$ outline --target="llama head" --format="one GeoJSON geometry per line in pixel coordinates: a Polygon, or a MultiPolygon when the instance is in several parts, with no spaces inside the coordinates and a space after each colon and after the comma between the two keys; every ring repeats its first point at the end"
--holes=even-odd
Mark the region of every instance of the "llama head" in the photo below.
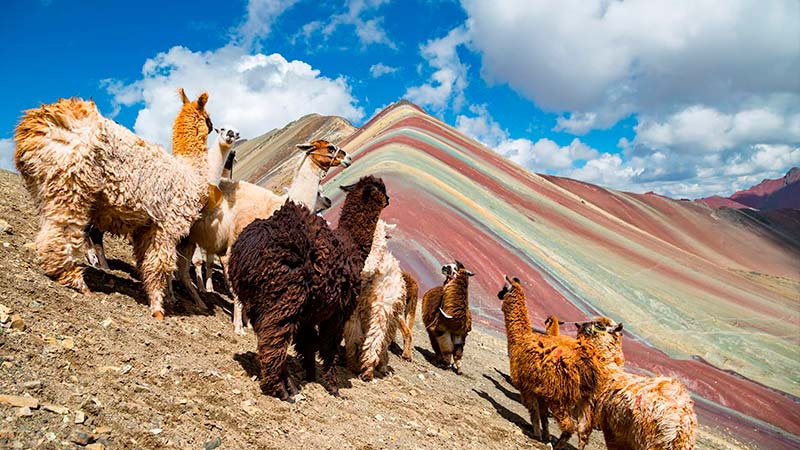
{"type": "Polygon", "coordinates": [[[579,324],[577,335],[580,338],[585,338],[592,342],[606,361],[615,363],[620,367],[624,362],[624,356],[622,350],[622,337],[623,323],[617,323],[606,317],[597,317],[593,321],[579,324]]]}
{"type": "Polygon", "coordinates": [[[345,208],[348,203],[357,202],[366,207],[378,207],[382,209],[389,205],[389,197],[386,191],[385,185],[381,179],[370,175],[363,177],[355,184],[344,186],[340,186],[341,190],[347,193],[345,200],[345,208]]]}
{"type": "Polygon", "coordinates": [[[557,317],[553,315],[549,315],[544,321],[545,325],[546,334],[556,336],[560,334],[560,330],[559,327],[565,323],[557,319],[557,317]]]}
{"type": "Polygon", "coordinates": [[[474,276],[474,273],[466,269],[463,264],[456,260],[455,259],[454,263],[450,263],[442,266],[441,270],[442,274],[446,276],[444,284],[446,284],[450,281],[455,278],[461,273],[464,277],[469,277],[474,276]]]}
{"type": "Polygon", "coordinates": [[[196,101],[190,101],[181,87],[179,91],[183,105],[174,122],[172,140],[173,155],[189,158],[197,169],[207,170],[207,136],[214,129],[206,108],[208,94],[203,92],[196,101]]]}
{"type": "Polygon", "coordinates": [[[306,154],[314,163],[318,167],[326,174],[332,168],[340,165],[344,167],[349,167],[352,162],[351,157],[343,150],[337,146],[325,140],[317,140],[310,143],[299,144],[295,147],[306,154]]]}
{"type": "Polygon", "coordinates": [[[218,134],[218,138],[220,141],[220,148],[224,149],[232,147],[235,142],[239,139],[240,133],[236,128],[229,125],[224,125],[224,126],[215,130],[218,134]]]}
{"type": "Polygon", "coordinates": [[[504,284],[503,288],[499,291],[497,295],[500,300],[504,300],[509,293],[521,293],[522,289],[520,279],[516,277],[509,279],[507,275],[504,275],[504,284]]]}

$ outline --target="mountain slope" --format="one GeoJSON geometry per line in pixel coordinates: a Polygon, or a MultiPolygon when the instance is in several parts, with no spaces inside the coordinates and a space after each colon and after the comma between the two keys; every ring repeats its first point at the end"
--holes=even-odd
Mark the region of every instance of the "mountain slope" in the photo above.
{"type": "Polygon", "coordinates": [[[796,234],[746,213],[722,214],[702,205],[651,195],[627,194],[567,179],[533,174],[504,159],[405,101],[385,109],[342,143],[355,160],[352,168],[337,172],[325,185],[325,193],[337,202],[328,217],[333,221],[341,197],[334,186],[350,183],[365,174],[377,174],[385,179],[392,201],[382,216],[399,225],[391,249],[419,279],[423,290],[439,283],[438,266],[456,257],[477,273],[471,283],[471,303],[478,325],[500,331],[502,318],[495,295],[503,273],[520,276],[531,293],[529,307],[535,323],[541,324],[546,315],[554,313],[566,321],[578,321],[601,313],[625,322],[627,333],[626,352],[632,367],[642,371],[680,376],[697,396],[701,422],[738,428],[742,439],[778,446],[800,442],[800,414],[798,406],[800,371],[798,296],[800,292],[800,243],[796,234]]]}
{"type": "Polygon", "coordinates": [[[800,168],[794,167],[783,177],[776,179],[766,179],[753,187],[734,193],[728,198],[717,196],[703,198],[696,200],[711,207],[717,208],[723,206],[734,208],[753,208],[761,210],[790,209],[800,209],[800,168]]]}

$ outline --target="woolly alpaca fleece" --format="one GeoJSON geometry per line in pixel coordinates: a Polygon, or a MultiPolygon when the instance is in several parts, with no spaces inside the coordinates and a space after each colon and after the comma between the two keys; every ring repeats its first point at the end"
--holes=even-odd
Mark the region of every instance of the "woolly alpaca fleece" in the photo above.
{"type": "Polygon", "coordinates": [[[159,146],[145,142],[123,127],[101,116],[93,102],[72,98],[26,111],[16,130],[16,165],[42,218],[36,245],[44,272],[56,281],[86,293],[90,292],[83,279],[84,230],[89,223],[100,230],[120,235],[132,234],[137,265],[150,301],[151,315],[163,319],[163,291],[175,267],[177,242],[189,232],[190,225],[197,217],[207,198],[205,141],[209,130],[207,124],[208,116],[204,109],[207,94],[203,94],[196,102],[188,102],[184,94],[184,105],[175,122],[174,148],[179,150],[174,158],[159,146]]]}
{"type": "Polygon", "coordinates": [[[602,362],[598,359],[593,346],[588,341],[562,336],[550,336],[532,332],[522,285],[516,277],[513,281],[506,279],[506,285],[497,295],[502,301],[502,309],[505,319],[512,384],[520,391],[523,404],[530,412],[534,436],[547,441],[549,437],[546,414],[548,407],[563,432],[554,448],[562,448],[576,430],[579,434],[579,450],[585,447],[591,430],[590,417],[590,403],[597,387],[605,377],[605,371],[602,362]]]}
{"type": "Polygon", "coordinates": [[[449,366],[452,354],[453,361],[452,366],[456,372],[460,373],[460,361],[462,356],[466,338],[471,329],[471,313],[469,308],[468,291],[469,277],[473,275],[460,263],[456,261],[456,271],[447,275],[447,279],[444,285],[435,287],[425,293],[422,302],[422,319],[429,336],[431,344],[438,361],[443,364],[449,366]]]}
{"type": "Polygon", "coordinates": [[[361,291],[356,309],[345,325],[344,336],[348,364],[352,371],[360,373],[363,380],[368,381],[373,378],[375,370],[385,373],[388,360],[388,347],[396,332],[399,322],[403,320],[406,303],[406,287],[399,262],[389,251],[387,245],[387,230],[395,227],[379,220],[376,227],[371,249],[361,273],[361,291]]]}
{"type": "Polygon", "coordinates": [[[610,370],[610,376],[600,387],[595,397],[595,406],[592,415],[592,427],[603,431],[606,444],[609,449],[644,450],[650,449],[689,450],[694,449],[697,421],[693,406],[693,401],[685,387],[678,379],[666,377],[647,377],[624,372],[621,365],[624,360],[621,345],[621,328],[604,316],[580,327],[578,334],[585,337],[595,345],[610,370]]]}
{"type": "Polygon", "coordinates": [[[347,192],[337,230],[331,231],[325,220],[290,200],[268,219],[258,219],[245,228],[232,248],[229,271],[234,292],[242,302],[258,337],[258,357],[261,373],[262,392],[287,400],[298,391],[285,367],[289,343],[294,342],[309,381],[315,379],[315,352],[319,350],[328,391],[337,396],[336,362],[345,322],[353,313],[361,286],[361,272],[369,252],[379,215],[389,202],[382,179],[369,176],[361,179],[354,185],[342,188],[347,192]]]}

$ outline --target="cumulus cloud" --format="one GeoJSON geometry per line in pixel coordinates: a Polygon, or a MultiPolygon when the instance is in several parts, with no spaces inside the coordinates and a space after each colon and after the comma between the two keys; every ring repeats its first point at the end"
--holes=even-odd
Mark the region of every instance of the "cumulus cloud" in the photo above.
{"type": "Polygon", "coordinates": [[[348,0],[345,12],[332,16],[324,21],[319,20],[310,22],[303,26],[300,34],[309,42],[315,33],[320,32],[327,40],[340,26],[352,26],[359,41],[363,47],[375,44],[385,45],[396,50],[396,45],[391,41],[383,27],[384,17],[376,15],[379,8],[390,1],[388,0],[348,0]]]}
{"type": "Polygon", "coordinates": [[[268,36],[272,29],[272,25],[277,18],[286,10],[295,4],[298,0],[247,0],[246,15],[244,21],[237,27],[233,30],[236,41],[242,46],[249,49],[251,48],[260,49],[259,40],[268,36]]]}
{"type": "Polygon", "coordinates": [[[474,138],[501,155],[533,171],[558,173],[565,169],[571,169],[575,164],[598,156],[598,152],[576,138],[567,146],[560,146],[555,142],[546,138],[542,138],[535,142],[522,138],[513,139],[489,114],[485,105],[469,107],[474,116],[459,115],[456,119],[456,127],[462,132],[474,138]]]}
{"type": "Polygon", "coordinates": [[[481,55],[483,76],[490,82],[506,83],[547,111],[568,113],[558,121],[558,129],[580,134],[595,128],[607,128],[631,113],[662,114],[697,103],[711,105],[727,114],[749,105],[768,102],[771,95],[778,93],[797,94],[800,83],[796,74],[800,72],[800,5],[794,0],[776,1],[768,6],[756,0],[677,2],[666,0],[630,0],[623,2],[568,0],[531,2],[463,0],[462,4],[469,15],[468,26],[471,45],[481,55]]]}
{"type": "Polygon", "coordinates": [[[467,30],[463,27],[457,27],[441,38],[431,40],[421,46],[420,51],[428,66],[434,70],[428,82],[421,85],[408,88],[405,94],[406,98],[422,106],[429,106],[439,113],[451,105],[455,111],[459,111],[465,102],[464,91],[468,85],[467,73],[468,67],[461,60],[457,52],[458,47],[464,45],[468,42],[467,30]]]}
{"type": "Polygon", "coordinates": [[[15,149],[15,144],[13,140],[9,138],[7,139],[0,139],[0,169],[3,169],[16,172],[16,168],[14,162],[13,157],[15,149]]]}
{"type": "Polygon", "coordinates": [[[129,106],[144,103],[135,120],[134,130],[138,135],[169,148],[171,140],[171,125],[181,103],[176,91],[182,86],[190,97],[195,98],[203,91],[209,91],[208,109],[215,126],[230,124],[238,128],[244,137],[253,137],[312,112],[343,116],[356,122],[365,115],[353,97],[345,80],[341,77],[333,79],[321,75],[320,71],[301,61],[288,61],[279,54],[251,54],[236,46],[230,45],[213,51],[197,52],[178,46],[147,60],[142,67],[142,79],[127,84],[116,80],[105,80],[104,84],[116,107],[129,106]]]}
{"type": "Polygon", "coordinates": [[[372,77],[377,78],[387,74],[391,74],[397,72],[400,68],[385,65],[382,63],[378,63],[371,66],[369,70],[372,77]]]}

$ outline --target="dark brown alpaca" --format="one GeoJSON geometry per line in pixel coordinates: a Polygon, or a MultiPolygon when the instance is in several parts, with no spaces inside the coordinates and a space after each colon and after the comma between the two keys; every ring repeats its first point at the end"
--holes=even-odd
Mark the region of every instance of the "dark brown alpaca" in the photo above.
{"type": "Polygon", "coordinates": [[[424,294],[422,302],[422,318],[438,362],[445,367],[452,367],[456,373],[461,373],[460,365],[466,338],[471,329],[471,316],[468,299],[468,287],[469,277],[475,274],[466,269],[459,261],[454,264],[449,264],[442,267],[442,272],[446,277],[445,284],[431,289],[424,294]],[[453,360],[451,365],[451,355],[453,360]]]}
{"type": "Polygon", "coordinates": [[[332,232],[324,219],[314,214],[305,207],[289,201],[268,219],[258,219],[245,228],[233,246],[229,264],[232,287],[244,306],[258,339],[258,359],[261,371],[261,388],[264,393],[288,400],[298,391],[288,373],[286,365],[287,350],[290,343],[294,342],[298,354],[302,356],[307,381],[315,380],[315,352],[319,350],[328,391],[334,395],[339,396],[335,365],[345,322],[353,313],[361,286],[361,271],[370,249],[377,221],[381,212],[390,202],[381,178],[366,176],[351,186],[341,187],[347,192],[337,229],[332,232]]]}

